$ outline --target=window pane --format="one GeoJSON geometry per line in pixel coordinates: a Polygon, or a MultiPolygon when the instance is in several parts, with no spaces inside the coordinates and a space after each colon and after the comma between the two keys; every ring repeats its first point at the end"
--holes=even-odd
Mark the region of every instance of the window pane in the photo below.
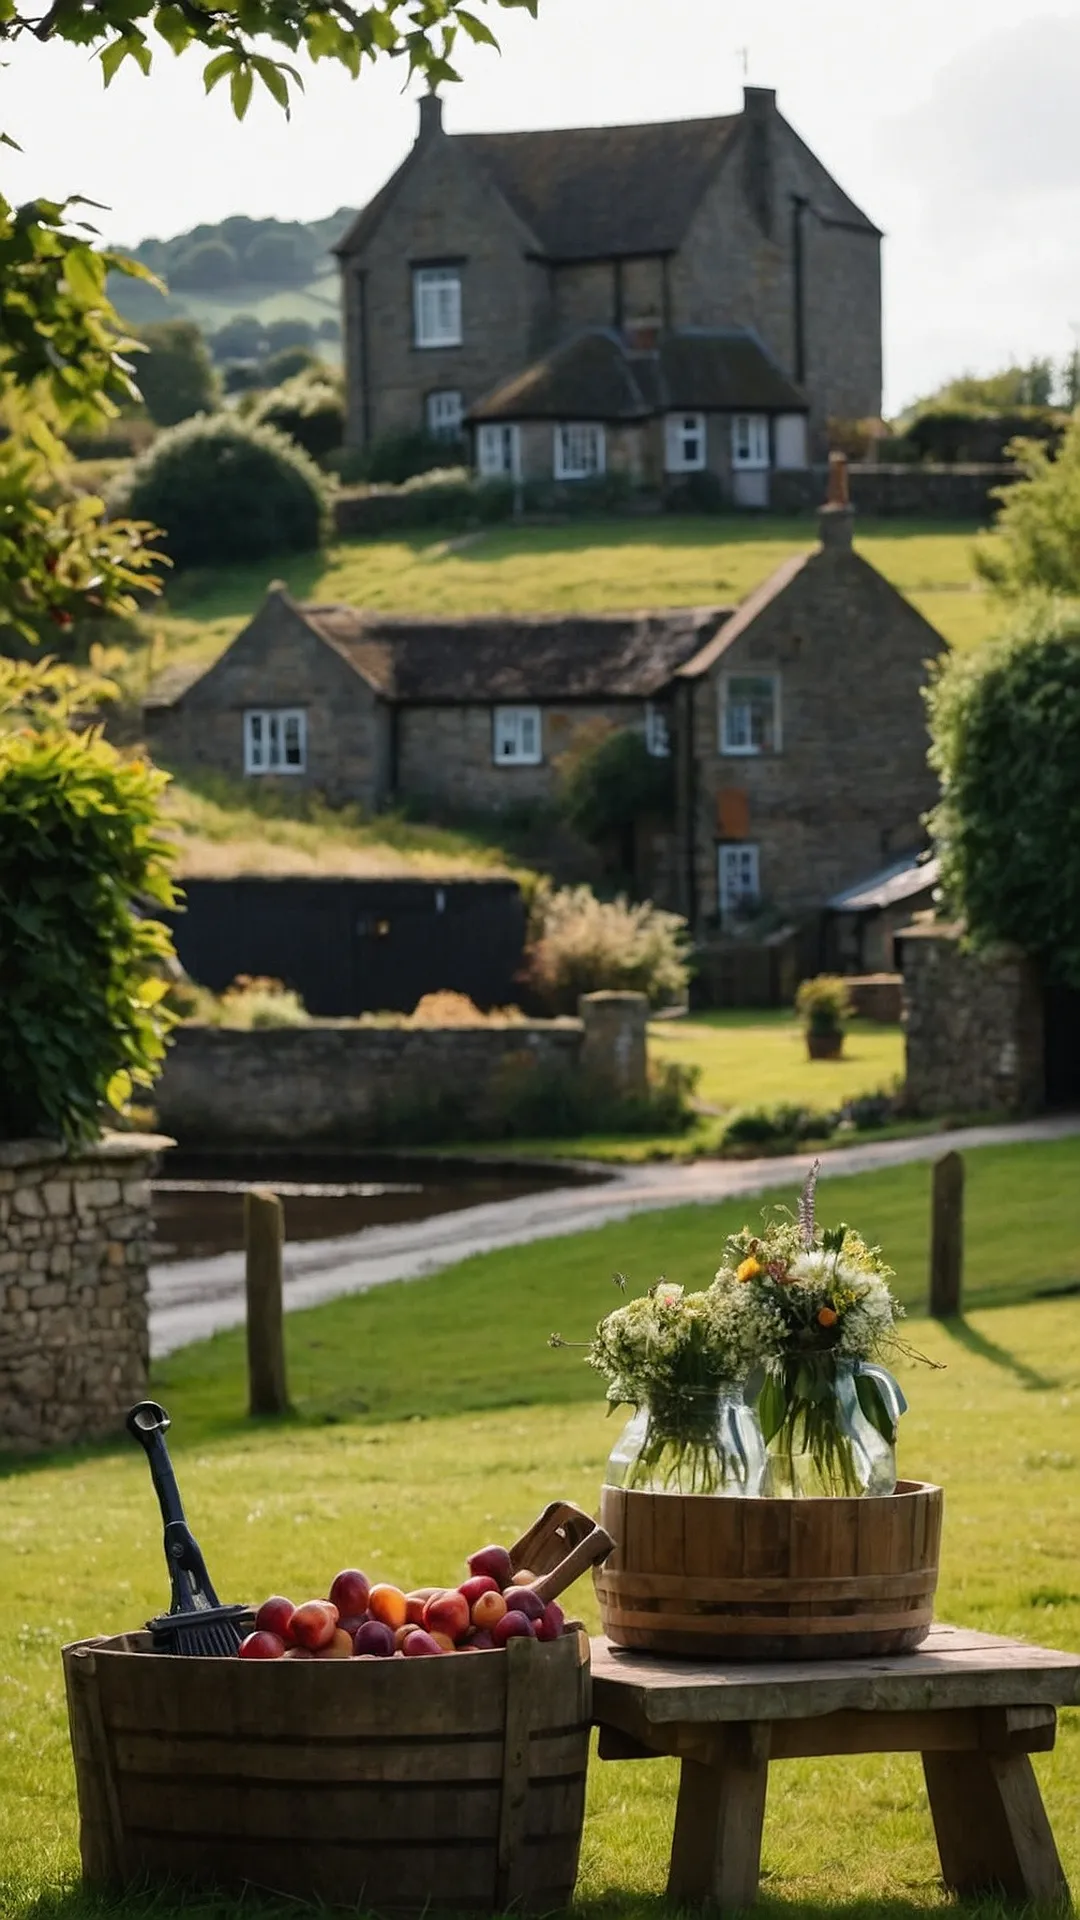
{"type": "Polygon", "coordinates": [[[298,767],[302,765],[301,723],[299,714],[289,714],[284,720],[284,760],[287,765],[298,767]]]}

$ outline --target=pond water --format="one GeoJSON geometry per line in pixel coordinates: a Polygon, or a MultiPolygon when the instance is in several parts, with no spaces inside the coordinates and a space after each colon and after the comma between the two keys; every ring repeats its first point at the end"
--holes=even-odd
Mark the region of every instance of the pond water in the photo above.
{"type": "Polygon", "coordinates": [[[355,1233],[365,1228],[403,1222],[570,1185],[592,1184],[606,1176],[570,1167],[418,1156],[290,1153],[266,1151],[214,1153],[171,1151],[166,1160],[167,1175],[153,1183],[155,1237],[151,1259],[161,1264],[243,1249],[243,1195],[251,1186],[267,1187],[282,1197],[286,1239],[291,1242],[327,1239],[355,1233]]]}

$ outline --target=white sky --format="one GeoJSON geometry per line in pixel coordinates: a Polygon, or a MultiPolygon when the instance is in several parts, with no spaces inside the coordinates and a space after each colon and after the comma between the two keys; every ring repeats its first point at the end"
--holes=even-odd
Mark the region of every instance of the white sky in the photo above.
{"type": "MultiPolygon", "coordinates": [[[[988,370],[1010,358],[1069,351],[1080,315],[1080,0],[665,0],[540,0],[540,19],[488,10],[504,51],[462,48],[463,84],[447,93],[446,122],[450,130],[492,130],[687,117],[732,111],[741,103],[741,48],[748,47],[751,82],[778,88],[780,107],[861,206],[885,229],[887,407],[893,409],[953,372],[988,370]]],[[[352,81],[328,64],[304,68],[306,88],[288,124],[270,101],[257,98],[241,128],[232,119],[224,86],[206,99],[197,50],[177,61],[163,46],[148,80],[128,65],[105,94],[97,65],[77,50],[19,43],[0,76],[0,126],[20,141],[23,157],[3,151],[0,178],[15,198],[82,192],[110,208],[96,218],[107,238],[131,244],[235,213],[309,219],[368,199],[412,142],[416,111],[395,62],[352,81]]]]}

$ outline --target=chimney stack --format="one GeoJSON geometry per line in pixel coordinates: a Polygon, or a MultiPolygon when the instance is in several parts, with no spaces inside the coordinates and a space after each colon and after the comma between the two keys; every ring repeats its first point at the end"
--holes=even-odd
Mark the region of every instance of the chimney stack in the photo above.
{"type": "Polygon", "coordinates": [[[744,113],[749,116],[757,116],[776,110],[777,100],[777,90],[773,89],[744,85],[744,113]]]}
{"type": "Polygon", "coordinates": [[[419,105],[419,122],[417,140],[422,141],[442,132],[443,107],[441,98],[433,90],[420,97],[419,105]]]}
{"type": "Polygon", "coordinates": [[[841,451],[830,451],[826,501],[819,510],[820,537],[823,548],[838,550],[850,550],[852,546],[854,510],[851,504],[849,474],[847,456],[841,451]]]}

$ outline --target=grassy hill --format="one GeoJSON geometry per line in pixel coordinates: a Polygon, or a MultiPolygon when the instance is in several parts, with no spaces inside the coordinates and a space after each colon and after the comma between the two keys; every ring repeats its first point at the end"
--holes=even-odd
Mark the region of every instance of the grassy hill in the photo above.
{"type": "MultiPolygon", "coordinates": [[[[125,318],[135,325],[171,317],[192,319],[210,336],[237,314],[252,314],[265,325],[277,319],[303,319],[317,329],[321,321],[339,319],[338,271],[330,249],[346,230],[356,211],[345,206],[319,220],[306,223],[233,216],[217,224],[203,224],[169,239],[149,237],[127,250],[166,282],[166,294],[119,274],[110,279],[110,294],[125,318]]],[[[325,348],[333,358],[340,349],[331,341],[325,348]]]]}

